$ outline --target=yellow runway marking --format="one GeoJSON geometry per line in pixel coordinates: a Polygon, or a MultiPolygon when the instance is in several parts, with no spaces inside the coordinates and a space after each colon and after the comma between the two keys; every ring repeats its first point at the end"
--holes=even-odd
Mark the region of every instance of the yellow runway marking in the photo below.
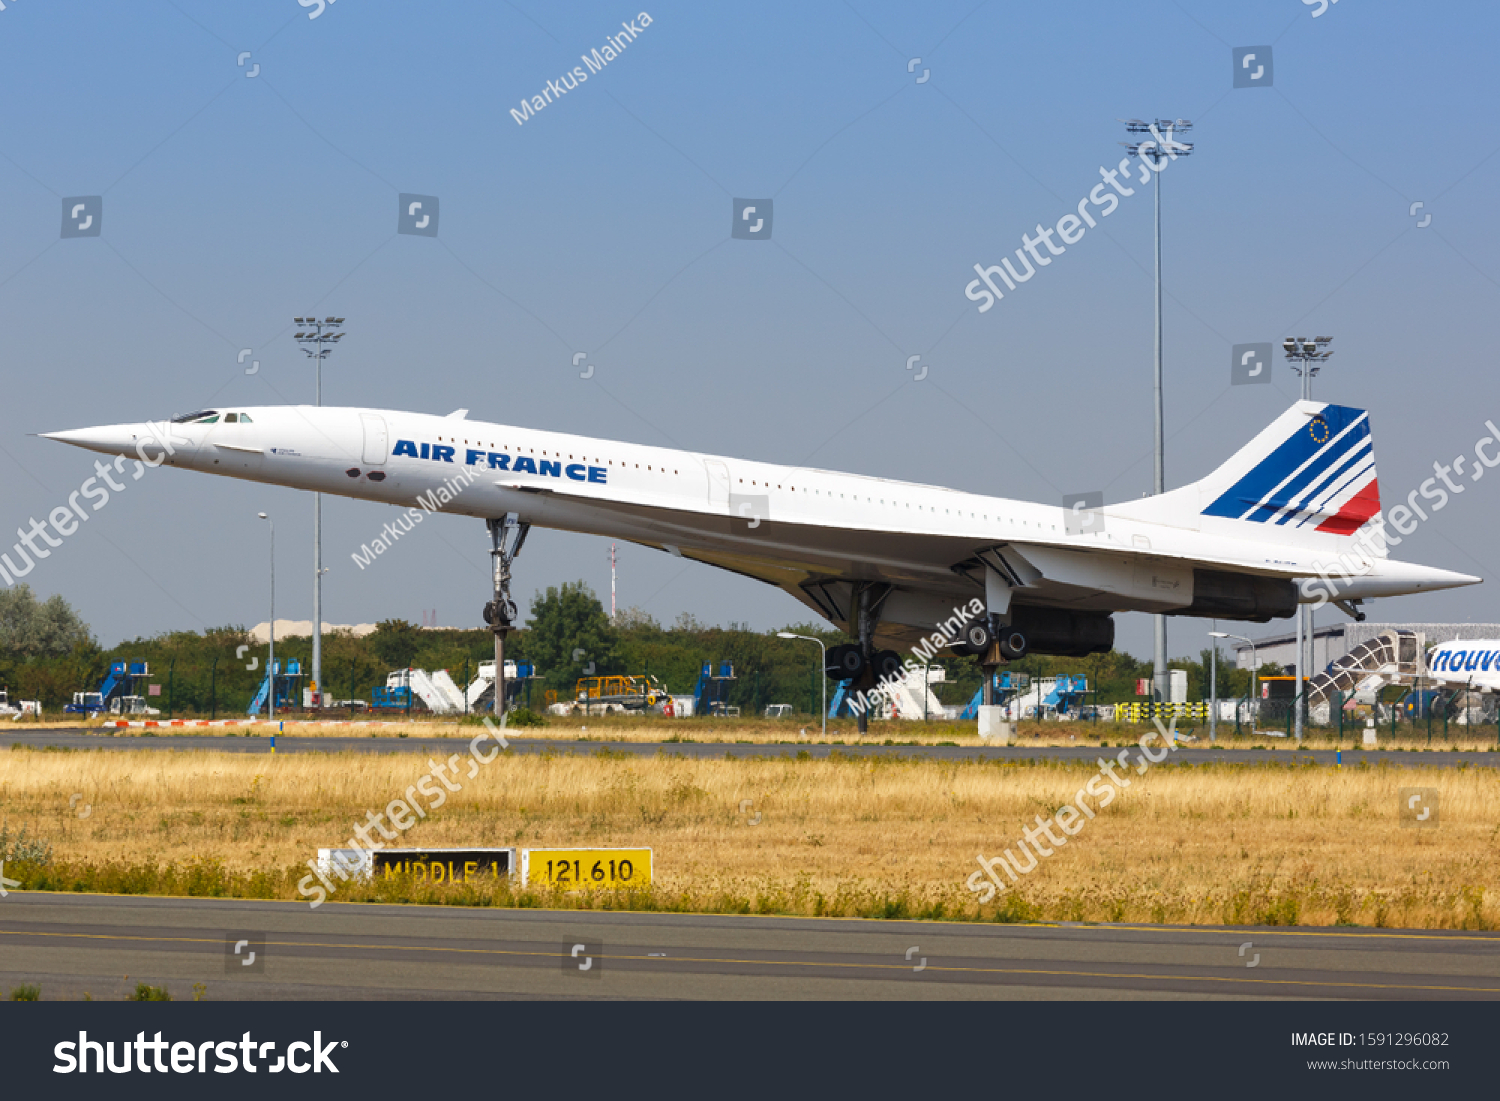
{"type": "MultiPolygon", "coordinates": [[[[1110,931],[1193,933],[1232,935],[1248,934],[1261,937],[1290,936],[1377,940],[1384,939],[1407,940],[1440,940],[1495,944],[1500,943],[1500,938],[1419,932],[1357,932],[1334,930],[1269,929],[1260,927],[1228,928],[1206,928],[1140,925],[1111,925],[1080,925],[1075,928],[1110,931]]],[[[1044,923],[1049,927],[1063,928],[1055,923],[1044,923]]]]}

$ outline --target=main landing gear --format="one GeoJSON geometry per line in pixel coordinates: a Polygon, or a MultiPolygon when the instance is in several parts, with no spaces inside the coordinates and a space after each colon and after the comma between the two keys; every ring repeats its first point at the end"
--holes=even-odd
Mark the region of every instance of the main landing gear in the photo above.
{"type": "MultiPolygon", "coordinates": [[[[828,649],[825,675],[858,691],[868,691],[882,680],[899,676],[903,667],[902,655],[890,650],[874,650],[873,637],[881,607],[891,591],[890,586],[881,583],[865,582],[856,584],[852,625],[859,642],[839,645],[828,649]]],[[[868,733],[868,709],[856,709],[859,734],[868,733]]]]}
{"type": "Polygon", "coordinates": [[[520,521],[516,513],[509,513],[502,519],[486,520],[492,543],[493,583],[493,598],[484,605],[483,618],[494,634],[494,654],[495,668],[493,709],[497,719],[504,718],[507,697],[504,648],[506,635],[518,625],[518,608],[511,595],[511,567],[525,541],[530,525],[520,521]]]}
{"type": "Polygon", "coordinates": [[[991,614],[967,624],[955,651],[974,656],[982,669],[982,706],[996,710],[981,713],[981,736],[988,736],[990,723],[999,722],[995,686],[998,668],[1004,663],[1020,659],[1026,655],[1029,644],[1024,632],[1008,624],[1001,624],[997,615],[991,614]]]}
{"type": "Polygon", "coordinates": [[[1005,661],[1017,660],[1025,656],[1029,648],[1029,642],[1024,632],[1010,625],[1000,623],[995,615],[968,622],[953,649],[958,653],[978,657],[981,665],[997,665],[1005,661]]]}

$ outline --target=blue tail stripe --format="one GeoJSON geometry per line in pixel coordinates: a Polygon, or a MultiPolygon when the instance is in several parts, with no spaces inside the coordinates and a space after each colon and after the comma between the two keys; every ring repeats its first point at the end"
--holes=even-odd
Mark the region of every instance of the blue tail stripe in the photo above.
{"type": "Polygon", "coordinates": [[[1293,502],[1306,496],[1309,488],[1316,483],[1334,466],[1344,460],[1352,450],[1357,448],[1369,439],[1368,420],[1357,425],[1284,486],[1275,492],[1275,502],[1278,510],[1293,508],[1293,502]]]}
{"type": "Polygon", "coordinates": [[[1308,511],[1312,503],[1352,467],[1365,461],[1372,451],[1372,445],[1367,433],[1362,441],[1357,441],[1357,445],[1345,453],[1343,459],[1320,475],[1316,485],[1312,487],[1304,494],[1290,493],[1289,500],[1296,500],[1299,496],[1303,498],[1302,504],[1295,506],[1288,506],[1287,511],[1275,522],[1285,524],[1300,512],[1308,511]]]}
{"type": "MultiPolygon", "coordinates": [[[[1310,463],[1285,485],[1273,488],[1274,495],[1262,498],[1260,508],[1246,518],[1254,522],[1264,522],[1274,518],[1302,495],[1304,490],[1346,456],[1350,450],[1359,446],[1368,438],[1368,422],[1365,421],[1349,432],[1310,463]]],[[[1334,435],[1330,425],[1325,442],[1334,435]]]]}
{"type": "MultiPolygon", "coordinates": [[[[1369,481],[1374,479],[1376,470],[1372,454],[1367,463],[1355,468],[1354,472],[1336,489],[1329,499],[1335,499],[1342,495],[1345,491],[1357,485],[1362,488],[1369,481]]],[[[1319,520],[1328,514],[1323,511],[1316,513],[1305,513],[1296,526],[1300,527],[1312,520],[1319,520]]]]}
{"type": "Polygon", "coordinates": [[[1336,437],[1366,413],[1362,410],[1328,404],[1321,412],[1321,419],[1327,423],[1328,432],[1321,441],[1316,436],[1311,422],[1298,428],[1292,435],[1202,511],[1204,515],[1239,518],[1252,508],[1256,513],[1247,519],[1263,521],[1274,515],[1279,508],[1284,507],[1297,488],[1304,485],[1329,465],[1336,463],[1347,451],[1369,436],[1368,419],[1351,431],[1337,447],[1313,463],[1296,481],[1276,490],[1299,468],[1326,446],[1328,440],[1336,437]],[[1277,499],[1270,499],[1274,491],[1277,499]]]}

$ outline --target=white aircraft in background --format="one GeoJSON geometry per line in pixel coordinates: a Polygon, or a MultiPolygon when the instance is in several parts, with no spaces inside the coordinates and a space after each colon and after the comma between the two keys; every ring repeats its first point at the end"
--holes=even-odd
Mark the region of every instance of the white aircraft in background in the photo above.
{"type": "Polygon", "coordinates": [[[1432,647],[1428,653],[1426,678],[1450,686],[1493,692],[1500,690],[1500,640],[1488,639],[1467,639],[1445,642],[1432,647]]]}
{"type": "MultiPolygon", "coordinates": [[[[1032,653],[1082,655],[1112,648],[1115,612],[1128,611],[1262,622],[1294,614],[1301,582],[1336,562],[1381,507],[1367,412],[1304,400],[1296,403],[1205,479],[1158,496],[1081,511],[887,479],[735,459],[470,420],[463,409],[443,417],[400,411],[321,407],[232,407],[187,414],[166,424],[121,424],[45,434],[49,438],[95,451],[229,477],[485,519],[496,549],[495,594],[484,613],[492,627],[518,621],[509,592],[509,565],[530,525],[628,540],[764,581],[784,590],[861,641],[829,650],[829,668],[842,679],[893,675],[902,663],[894,649],[941,635],[959,651],[1009,659],[1032,653]]],[[[1339,580],[1340,606],[1349,611],[1362,600],[1475,584],[1478,577],[1390,560],[1380,548],[1360,576],[1339,580]]]]}

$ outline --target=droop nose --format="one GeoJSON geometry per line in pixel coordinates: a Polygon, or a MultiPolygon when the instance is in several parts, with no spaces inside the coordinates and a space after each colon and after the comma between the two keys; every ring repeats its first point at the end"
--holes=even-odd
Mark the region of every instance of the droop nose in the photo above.
{"type": "Polygon", "coordinates": [[[134,447],[140,426],[127,425],[98,426],[40,434],[45,438],[73,445],[88,450],[109,454],[128,454],[134,447]]]}
{"type": "MultiPolygon", "coordinates": [[[[164,446],[164,436],[170,432],[170,426],[136,423],[93,427],[39,434],[43,437],[107,455],[124,455],[128,457],[144,457],[154,465],[158,455],[169,449],[164,446]]],[[[170,451],[192,450],[192,442],[173,434],[170,438],[170,451]]]]}

